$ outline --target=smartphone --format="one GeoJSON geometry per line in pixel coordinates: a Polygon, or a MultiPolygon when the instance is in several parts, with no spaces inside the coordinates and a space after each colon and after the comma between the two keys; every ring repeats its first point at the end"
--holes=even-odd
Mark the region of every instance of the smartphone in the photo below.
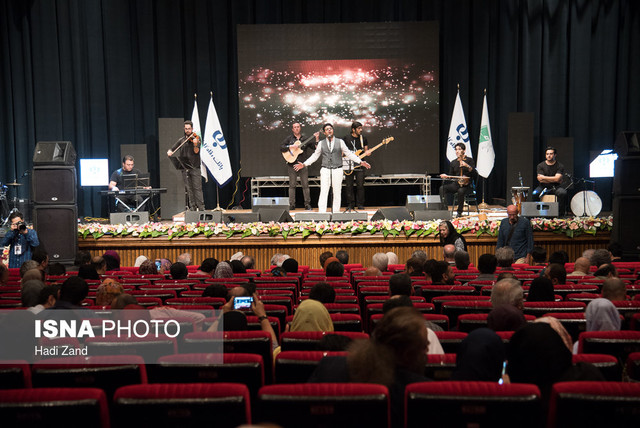
{"type": "Polygon", "coordinates": [[[160,260],[156,260],[155,263],[156,267],[158,271],[161,269],[161,262],[160,260]]]}
{"type": "Polygon", "coordinates": [[[505,361],[507,360],[503,361],[502,372],[501,377],[498,382],[501,386],[503,384],[504,380],[503,380],[506,373],[507,361],[505,361]]]}
{"type": "Polygon", "coordinates": [[[253,301],[253,297],[235,297],[234,302],[234,310],[250,308],[253,301]]]}

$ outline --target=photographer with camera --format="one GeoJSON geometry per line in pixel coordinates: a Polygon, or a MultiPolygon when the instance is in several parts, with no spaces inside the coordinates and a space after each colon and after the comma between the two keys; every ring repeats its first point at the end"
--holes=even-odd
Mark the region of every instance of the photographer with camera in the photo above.
{"type": "Polygon", "coordinates": [[[20,268],[24,262],[32,259],[32,254],[35,247],[39,246],[39,240],[35,230],[27,228],[23,215],[20,211],[16,211],[9,215],[10,229],[6,234],[2,242],[1,246],[10,246],[9,259],[9,268],[20,268]]]}

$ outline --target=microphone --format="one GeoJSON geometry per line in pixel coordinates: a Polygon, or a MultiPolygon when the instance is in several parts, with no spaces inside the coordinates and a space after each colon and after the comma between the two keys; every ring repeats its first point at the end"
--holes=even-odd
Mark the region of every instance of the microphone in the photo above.
{"type": "Polygon", "coordinates": [[[523,187],[524,187],[523,183],[523,179],[520,170],[518,174],[520,186],[523,187]]]}

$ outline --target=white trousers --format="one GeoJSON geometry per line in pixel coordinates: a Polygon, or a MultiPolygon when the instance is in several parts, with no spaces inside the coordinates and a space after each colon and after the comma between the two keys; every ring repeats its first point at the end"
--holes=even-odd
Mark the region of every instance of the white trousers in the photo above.
{"type": "Polygon", "coordinates": [[[326,212],[328,201],[329,188],[333,188],[332,212],[336,213],[340,212],[342,183],[343,177],[343,172],[342,168],[331,169],[325,168],[320,169],[321,186],[318,204],[318,212],[326,212]]]}

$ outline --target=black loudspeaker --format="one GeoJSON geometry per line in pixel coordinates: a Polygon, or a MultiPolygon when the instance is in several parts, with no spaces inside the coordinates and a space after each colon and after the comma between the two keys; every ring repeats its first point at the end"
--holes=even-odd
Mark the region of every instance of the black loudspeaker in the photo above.
{"type": "Polygon", "coordinates": [[[386,219],[394,221],[395,220],[401,221],[404,220],[413,220],[409,212],[406,207],[391,207],[389,208],[381,208],[372,216],[371,221],[383,220],[386,219]]]}
{"type": "Polygon", "coordinates": [[[230,211],[223,214],[224,223],[249,223],[256,222],[260,221],[260,217],[258,213],[237,213],[230,211]]]}
{"type": "Polygon", "coordinates": [[[149,222],[149,213],[145,211],[143,212],[133,212],[111,213],[110,216],[110,224],[143,224],[149,222]]]}
{"type": "Polygon", "coordinates": [[[627,156],[630,154],[637,154],[640,150],[640,133],[636,132],[630,132],[626,131],[620,133],[616,139],[614,146],[614,151],[620,156],[627,156]]]}
{"type": "Polygon", "coordinates": [[[223,215],[222,211],[215,211],[211,210],[209,211],[185,211],[185,223],[196,223],[200,222],[207,223],[222,223],[222,219],[223,215]]]}
{"type": "Polygon", "coordinates": [[[629,156],[625,157],[620,157],[615,161],[614,182],[614,194],[617,196],[640,196],[640,156],[629,156]]]}
{"type": "Polygon", "coordinates": [[[409,211],[436,210],[443,210],[447,208],[442,203],[439,195],[407,195],[406,207],[409,211]]]}
{"type": "Polygon", "coordinates": [[[33,220],[34,228],[38,235],[40,243],[49,254],[50,262],[73,263],[75,257],[77,245],[77,210],[75,205],[62,205],[58,206],[54,205],[36,205],[33,210],[33,220]]]}
{"type": "Polygon", "coordinates": [[[613,208],[614,216],[613,221],[612,242],[617,242],[621,244],[625,255],[636,255],[640,254],[640,229],[636,223],[636,219],[635,215],[640,211],[640,196],[629,197],[629,196],[623,197],[615,197],[613,203],[613,208]]]}
{"type": "Polygon", "coordinates": [[[55,166],[39,166],[33,168],[32,181],[32,198],[35,204],[51,204],[56,205],[75,204],[77,191],[76,172],[75,167],[55,166]]]}
{"type": "Polygon", "coordinates": [[[38,142],[34,151],[33,164],[35,166],[47,165],[74,166],[76,159],[76,153],[70,141],[41,141],[38,142]]]}
{"type": "Polygon", "coordinates": [[[331,221],[336,222],[361,221],[368,221],[368,214],[365,212],[353,212],[348,213],[336,213],[331,215],[331,221]]]}
{"type": "Polygon", "coordinates": [[[559,202],[522,202],[521,207],[521,215],[525,217],[558,217],[559,213],[559,202]]]}
{"type": "Polygon", "coordinates": [[[288,198],[282,197],[254,197],[252,200],[252,212],[257,212],[263,208],[274,208],[289,209],[289,202],[288,198]]]}
{"type": "Polygon", "coordinates": [[[260,208],[258,212],[259,216],[261,222],[268,222],[272,221],[277,222],[293,222],[293,220],[289,213],[288,209],[276,208],[260,208]]]}
{"type": "Polygon", "coordinates": [[[448,210],[419,210],[421,211],[416,210],[414,213],[414,221],[423,221],[444,220],[451,220],[451,212],[448,210]]]}
{"type": "Polygon", "coordinates": [[[331,213],[307,212],[301,212],[295,214],[295,221],[312,221],[316,222],[323,221],[330,221],[332,216],[331,213]]]}

